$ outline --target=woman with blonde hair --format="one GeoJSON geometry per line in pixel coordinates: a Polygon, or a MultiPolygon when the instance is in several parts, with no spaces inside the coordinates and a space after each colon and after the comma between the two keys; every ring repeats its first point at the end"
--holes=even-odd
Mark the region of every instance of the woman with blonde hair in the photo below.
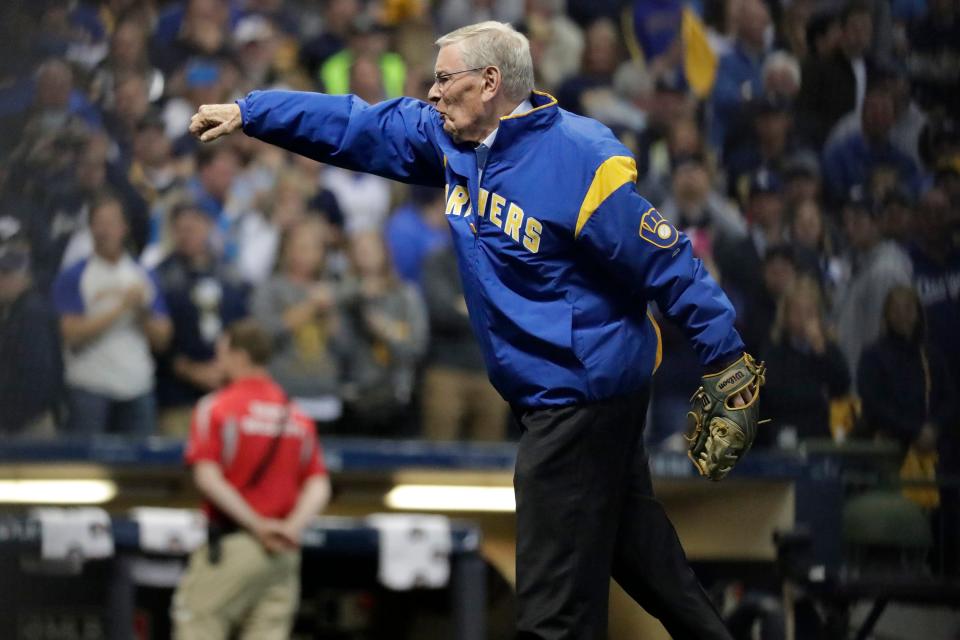
{"type": "Polygon", "coordinates": [[[941,432],[956,428],[957,404],[952,392],[953,384],[942,353],[928,342],[923,310],[915,288],[900,284],[892,288],[885,299],[883,320],[884,332],[878,340],[864,350],[859,362],[857,380],[863,403],[864,424],[867,435],[878,435],[898,441],[904,454],[912,447],[924,453],[935,452],[941,432]]]}
{"type": "Polygon", "coordinates": [[[413,426],[404,423],[410,416],[417,367],[426,350],[428,335],[426,307],[417,289],[396,277],[384,239],[378,231],[367,231],[351,235],[349,241],[351,272],[343,284],[345,294],[342,305],[343,330],[348,356],[344,362],[343,389],[345,404],[345,427],[353,434],[391,436],[413,426]]]}
{"type": "Polygon", "coordinates": [[[310,406],[325,406],[338,394],[341,351],[340,346],[341,326],[338,316],[339,295],[336,287],[325,275],[325,238],[323,226],[317,220],[307,219],[294,223],[282,235],[276,274],[256,288],[252,301],[252,314],[274,340],[274,356],[270,365],[270,373],[289,395],[297,399],[304,410],[316,419],[329,419],[324,415],[315,415],[310,406]]]}
{"type": "Polygon", "coordinates": [[[772,437],[792,429],[798,438],[830,437],[829,418],[829,404],[831,399],[844,396],[849,392],[850,379],[843,355],[827,328],[820,289],[816,281],[808,277],[800,277],[779,299],[769,347],[763,356],[768,366],[767,385],[765,389],[764,411],[773,421],[772,437]]]}

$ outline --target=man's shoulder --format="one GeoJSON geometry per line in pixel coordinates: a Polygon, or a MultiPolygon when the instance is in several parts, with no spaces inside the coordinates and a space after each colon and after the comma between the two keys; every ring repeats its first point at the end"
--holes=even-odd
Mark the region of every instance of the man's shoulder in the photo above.
{"type": "Polygon", "coordinates": [[[82,258],[62,270],[56,277],[56,281],[61,282],[78,283],[90,264],[89,258],[82,258]]]}
{"type": "Polygon", "coordinates": [[[576,154],[577,158],[586,165],[596,168],[609,158],[617,156],[626,156],[633,159],[633,154],[621,143],[607,126],[594,119],[576,114],[560,109],[560,121],[557,128],[557,133],[573,148],[569,151],[576,154]]]}

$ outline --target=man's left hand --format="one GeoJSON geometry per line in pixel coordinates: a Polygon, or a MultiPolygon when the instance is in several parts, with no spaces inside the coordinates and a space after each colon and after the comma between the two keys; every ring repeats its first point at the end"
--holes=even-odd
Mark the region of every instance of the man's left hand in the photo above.
{"type": "Polygon", "coordinates": [[[758,407],[760,387],[765,383],[765,368],[763,363],[756,363],[748,353],[719,372],[704,376],[700,387],[691,400],[693,405],[688,414],[690,427],[686,437],[689,444],[688,455],[701,474],[713,480],[720,480],[728,474],[753,443],[758,423],[758,407]]]}

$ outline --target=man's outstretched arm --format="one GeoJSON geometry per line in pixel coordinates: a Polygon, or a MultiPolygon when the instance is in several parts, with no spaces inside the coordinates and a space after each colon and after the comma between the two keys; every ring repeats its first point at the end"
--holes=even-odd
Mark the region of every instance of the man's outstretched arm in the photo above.
{"type": "Polygon", "coordinates": [[[333,96],[316,93],[284,91],[255,91],[235,104],[202,105],[192,119],[189,131],[206,143],[242,128],[246,134],[316,160],[352,170],[370,173],[405,182],[441,187],[444,183],[442,154],[437,138],[441,134],[436,114],[426,103],[406,97],[370,105],[353,95],[333,96]]]}

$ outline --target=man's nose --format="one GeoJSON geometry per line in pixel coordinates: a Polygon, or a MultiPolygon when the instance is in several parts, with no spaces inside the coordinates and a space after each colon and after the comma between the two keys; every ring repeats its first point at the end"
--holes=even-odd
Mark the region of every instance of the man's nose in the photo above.
{"type": "Polygon", "coordinates": [[[442,96],[439,88],[438,83],[434,82],[431,87],[428,93],[428,100],[436,105],[440,100],[442,96]]]}

